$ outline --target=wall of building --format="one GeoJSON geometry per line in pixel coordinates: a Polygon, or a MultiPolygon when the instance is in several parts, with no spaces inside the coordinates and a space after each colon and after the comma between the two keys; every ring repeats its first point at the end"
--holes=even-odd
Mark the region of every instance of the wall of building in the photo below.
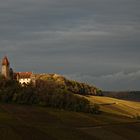
{"type": "Polygon", "coordinates": [[[31,81],[31,79],[29,78],[22,79],[24,78],[20,79],[19,80],[18,79],[19,83],[24,84],[22,83],[29,84],[31,81]]]}
{"type": "Polygon", "coordinates": [[[2,69],[1,73],[4,77],[8,79],[10,76],[9,71],[9,67],[10,66],[2,65],[2,69]]]}

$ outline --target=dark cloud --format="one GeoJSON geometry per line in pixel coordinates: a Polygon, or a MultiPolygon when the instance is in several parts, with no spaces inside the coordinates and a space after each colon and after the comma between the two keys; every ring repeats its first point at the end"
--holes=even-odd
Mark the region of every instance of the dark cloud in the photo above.
{"type": "Polygon", "coordinates": [[[139,38],[140,34],[140,0],[71,0],[1,0],[0,7],[0,56],[8,55],[11,61],[12,65],[16,71],[27,71],[57,73],[68,75],[74,75],[73,78],[82,80],[98,86],[105,89],[114,89],[118,90],[120,89],[124,90],[129,89],[140,89],[138,84],[140,79],[135,77],[140,68],[139,58],[140,60],[140,42],[139,38]],[[135,73],[134,75],[130,76],[131,73],[135,73]]]}
{"type": "Polygon", "coordinates": [[[140,73],[140,71],[129,72],[125,72],[121,71],[117,73],[115,73],[104,75],[97,76],[93,75],[87,75],[77,73],[77,74],[64,75],[69,78],[74,79],[81,81],[85,81],[89,83],[89,84],[94,81],[97,85],[102,87],[103,89],[110,90],[114,89],[115,90],[120,90],[120,91],[125,89],[126,90],[139,90],[140,73]],[[105,82],[108,86],[109,87],[106,87],[105,82]]]}

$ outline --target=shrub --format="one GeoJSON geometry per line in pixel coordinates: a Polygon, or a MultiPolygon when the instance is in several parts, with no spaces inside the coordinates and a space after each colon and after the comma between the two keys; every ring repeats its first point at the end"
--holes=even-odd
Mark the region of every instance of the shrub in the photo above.
{"type": "Polygon", "coordinates": [[[64,109],[74,111],[88,112],[93,113],[97,113],[100,107],[95,104],[95,105],[91,107],[89,101],[85,98],[72,93],[65,88],[64,89],[60,88],[59,84],[57,84],[51,81],[48,82],[40,80],[36,82],[36,87],[32,85],[33,84],[21,86],[18,82],[9,80],[5,80],[1,79],[0,82],[0,101],[5,102],[12,102],[22,104],[36,104],[42,106],[54,107],[55,108],[64,109]]]}

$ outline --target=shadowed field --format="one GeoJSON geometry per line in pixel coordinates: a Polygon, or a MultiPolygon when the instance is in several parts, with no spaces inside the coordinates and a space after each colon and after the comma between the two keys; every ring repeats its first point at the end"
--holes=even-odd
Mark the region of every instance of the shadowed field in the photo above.
{"type": "Polygon", "coordinates": [[[133,140],[131,139],[140,140],[140,124],[137,120],[133,119],[123,116],[112,115],[107,113],[103,113],[99,115],[86,114],[86,113],[71,112],[67,111],[48,108],[37,107],[33,106],[26,106],[6,104],[0,104],[0,140],[72,140],[99,140],[113,139],[122,140],[133,140]]]}

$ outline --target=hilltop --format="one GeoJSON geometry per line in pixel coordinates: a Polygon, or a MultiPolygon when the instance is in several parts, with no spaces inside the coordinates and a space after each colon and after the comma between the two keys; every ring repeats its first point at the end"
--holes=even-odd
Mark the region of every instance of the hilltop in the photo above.
{"type": "Polygon", "coordinates": [[[7,79],[6,79],[2,77],[0,79],[0,102],[7,103],[14,103],[21,104],[36,105],[40,106],[57,108],[62,109],[73,111],[81,112],[94,113],[99,113],[99,107],[95,104],[91,106],[89,101],[85,98],[77,95],[100,95],[98,89],[96,88],[83,83],[79,83],[74,81],[67,80],[67,79],[61,76],[54,74],[46,74],[44,75],[35,75],[35,83],[26,84],[26,83],[22,84],[15,80],[7,79]]]}
{"type": "Polygon", "coordinates": [[[47,83],[48,83],[52,82],[51,83],[58,86],[59,88],[68,90],[69,91],[76,94],[85,95],[95,95],[100,96],[102,95],[102,91],[98,88],[92,85],[90,85],[85,83],[81,83],[73,80],[70,80],[61,75],[55,74],[35,74],[36,80],[37,81],[41,80],[46,82],[47,83]]]}

